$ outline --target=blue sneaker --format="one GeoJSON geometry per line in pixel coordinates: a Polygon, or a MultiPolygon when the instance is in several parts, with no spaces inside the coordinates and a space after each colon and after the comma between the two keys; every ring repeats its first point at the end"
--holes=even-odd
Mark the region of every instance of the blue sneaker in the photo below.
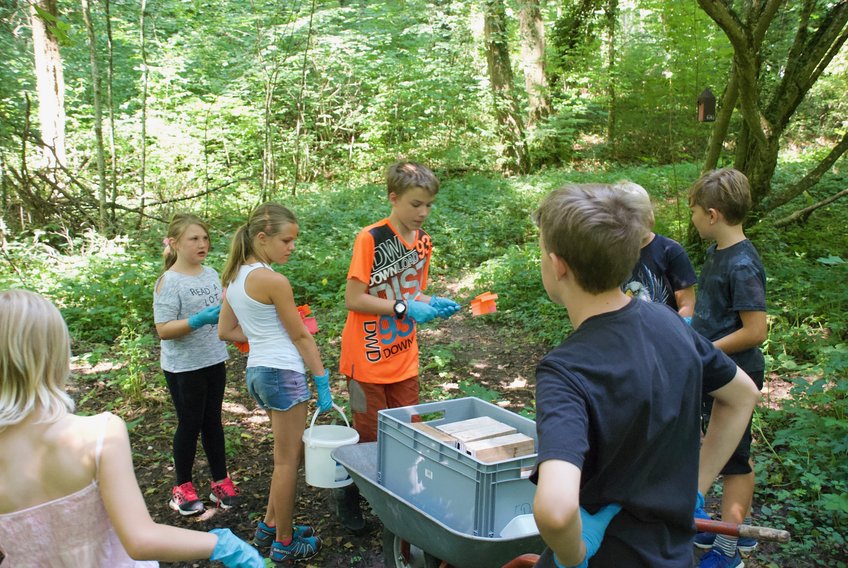
{"type": "Polygon", "coordinates": [[[744,568],[744,564],[738,551],[736,553],[733,557],[724,556],[720,551],[713,549],[702,556],[699,563],[698,568],[744,568]]]}
{"type": "Polygon", "coordinates": [[[704,498],[701,492],[697,492],[696,504],[696,508],[694,514],[694,518],[699,519],[704,519],[711,520],[711,516],[706,512],[704,508],[705,504],[704,498]]]}
{"type": "MultiPolygon", "coordinates": [[[[276,539],[276,528],[269,526],[262,521],[259,521],[253,540],[253,545],[262,552],[270,548],[276,539]]],[[[294,537],[306,538],[314,536],[314,531],[311,526],[303,525],[294,525],[293,528],[294,537]]]]}
{"type": "MultiPolygon", "coordinates": [[[[694,544],[697,548],[704,549],[712,549],[716,537],[716,533],[702,532],[698,532],[694,538],[694,544]]],[[[749,553],[758,547],[758,543],[757,539],[750,537],[740,537],[737,542],[737,549],[741,552],[749,553]]]]}
{"type": "Polygon", "coordinates": [[[317,536],[311,537],[294,537],[289,545],[284,545],[279,541],[275,540],[272,545],[269,557],[273,563],[287,563],[300,561],[309,559],[316,555],[321,547],[321,541],[317,536]]]}

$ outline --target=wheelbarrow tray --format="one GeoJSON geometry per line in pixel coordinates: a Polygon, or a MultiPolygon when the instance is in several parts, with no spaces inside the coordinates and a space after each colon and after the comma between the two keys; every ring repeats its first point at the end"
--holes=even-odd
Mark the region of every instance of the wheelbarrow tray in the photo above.
{"type": "Polygon", "coordinates": [[[526,553],[541,553],[545,546],[540,536],[536,534],[514,538],[493,538],[476,536],[456,531],[378,483],[377,478],[378,451],[376,441],[339,447],[332,452],[332,458],[346,468],[360,492],[370,504],[374,512],[387,529],[402,539],[456,568],[489,568],[500,567],[519,555],[526,553]]]}

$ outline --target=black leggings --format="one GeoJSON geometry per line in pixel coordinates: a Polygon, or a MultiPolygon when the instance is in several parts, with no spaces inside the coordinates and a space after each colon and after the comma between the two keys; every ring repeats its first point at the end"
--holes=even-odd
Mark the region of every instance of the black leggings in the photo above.
{"type": "Polygon", "coordinates": [[[178,423],[174,436],[173,445],[174,460],[177,486],[192,481],[192,472],[197,449],[197,438],[201,437],[203,448],[209,464],[212,480],[221,480],[227,476],[224,430],[222,424],[221,412],[226,380],[226,368],[223,362],[216,365],[192,371],[177,373],[163,371],[177,415],[178,423]]]}

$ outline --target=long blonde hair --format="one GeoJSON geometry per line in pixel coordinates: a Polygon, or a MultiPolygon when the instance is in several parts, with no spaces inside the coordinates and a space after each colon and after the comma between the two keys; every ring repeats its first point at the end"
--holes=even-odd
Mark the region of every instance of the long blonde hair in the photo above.
{"type": "Polygon", "coordinates": [[[273,236],[280,232],[285,225],[292,224],[297,224],[297,219],[293,212],[278,203],[268,202],[257,207],[250,215],[246,223],[239,228],[233,237],[228,258],[222,273],[222,283],[225,288],[235,279],[241,265],[245,264],[248,257],[255,254],[253,247],[253,240],[260,233],[264,233],[268,236],[273,236]]]}
{"type": "MultiPolygon", "coordinates": [[[[181,238],[187,229],[192,225],[200,226],[206,233],[209,238],[209,249],[212,245],[211,237],[207,223],[195,215],[186,213],[176,213],[172,217],[167,230],[167,238],[177,241],[181,238]]],[[[177,261],[177,254],[168,243],[163,250],[164,270],[166,271],[177,261]]]]}
{"type": "Polygon", "coordinates": [[[51,302],[32,292],[14,289],[0,292],[0,430],[20,422],[33,412],[39,412],[38,422],[54,422],[74,409],[74,403],[65,390],[65,385],[70,373],[70,339],[67,327],[59,311],[51,302]]]}

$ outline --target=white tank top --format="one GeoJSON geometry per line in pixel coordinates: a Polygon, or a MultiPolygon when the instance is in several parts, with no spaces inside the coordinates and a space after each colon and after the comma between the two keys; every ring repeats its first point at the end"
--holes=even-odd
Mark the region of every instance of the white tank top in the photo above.
{"type": "Polygon", "coordinates": [[[233,310],[250,345],[247,367],[266,367],[290,370],[305,373],[305,368],[303,360],[279,318],[275,306],[271,304],[264,304],[250,297],[245,291],[244,284],[247,277],[253,270],[260,268],[272,269],[268,264],[256,263],[249,265],[242,265],[234,281],[227,287],[226,298],[233,310]]]}

